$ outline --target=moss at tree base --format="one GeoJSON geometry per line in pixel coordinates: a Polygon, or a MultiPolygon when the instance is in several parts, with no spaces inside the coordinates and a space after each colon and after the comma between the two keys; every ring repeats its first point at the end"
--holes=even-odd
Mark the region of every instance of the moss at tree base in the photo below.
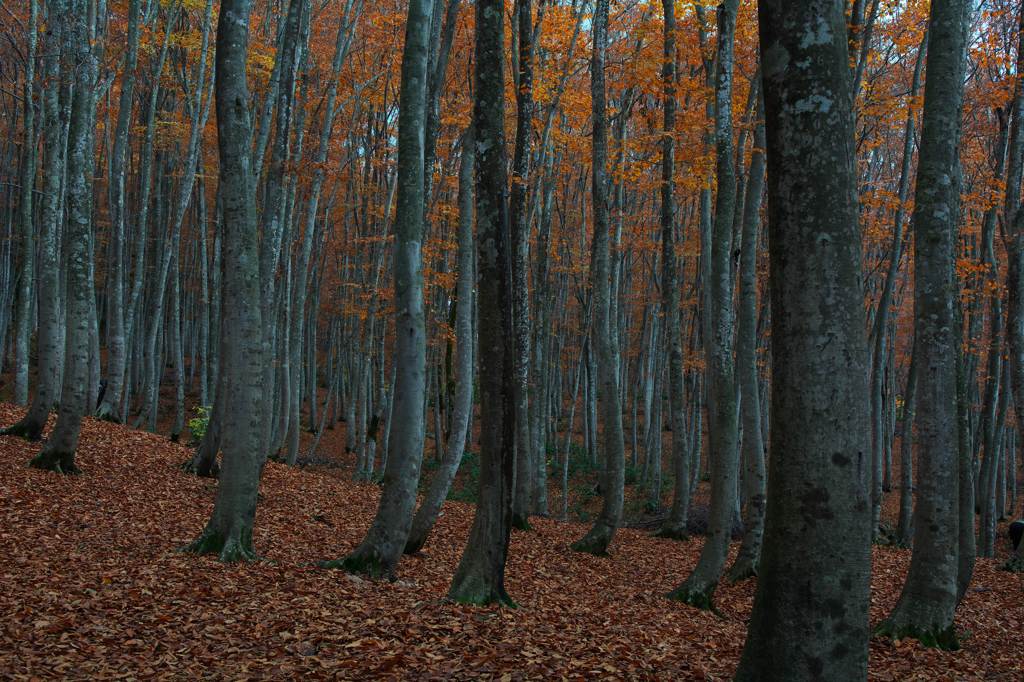
{"type": "Polygon", "coordinates": [[[75,452],[68,453],[45,449],[29,462],[29,466],[36,469],[52,471],[66,475],[76,475],[82,472],[76,465],[74,460],[75,452]]]}
{"type": "Polygon", "coordinates": [[[668,593],[666,596],[669,600],[678,601],[699,609],[707,611],[716,612],[713,601],[713,596],[717,583],[713,583],[705,587],[693,588],[689,586],[689,581],[685,581],[683,585],[668,593]]]}
{"type": "Polygon", "coordinates": [[[590,554],[595,556],[604,557],[608,557],[608,547],[612,538],[612,529],[600,524],[595,526],[584,537],[569,546],[573,551],[590,554]]]}
{"type": "Polygon", "coordinates": [[[393,573],[386,565],[379,553],[373,549],[365,549],[361,546],[342,559],[320,562],[319,567],[330,569],[340,569],[348,573],[356,575],[362,575],[375,579],[387,577],[392,577],[393,573]]]}
{"type": "Polygon", "coordinates": [[[898,625],[889,618],[877,627],[874,634],[878,636],[898,640],[909,638],[918,640],[922,646],[948,651],[958,651],[960,647],[955,629],[952,625],[945,627],[931,625],[923,627],[908,623],[898,625]]]}
{"type": "Polygon", "coordinates": [[[691,538],[684,525],[666,524],[652,534],[653,537],[678,541],[686,541],[691,538]]]}
{"type": "Polygon", "coordinates": [[[8,427],[0,430],[0,435],[13,436],[22,438],[29,441],[34,442],[41,440],[43,425],[29,423],[26,417],[25,418],[8,427]]]}
{"type": "Polygon", "coordinates": [[[248,563],[258,560],[258,556],[253,548],[251,528],[230,533],[226,536],[207,527],[199,538],[179,550],[185,553],[198,555],[217,554],[219,561],[226,564],[244,562],[248,563]]]}
{"type": "Polygon", "coordinates": [[[503,586],[492,584],[492,581],[486,580],[477,576],[468,576],[460,580],[458,576],[448,592],[448,599],[457,603],[476,606],[486,606],[496,604],[500,606],[514,609],[519,607],[508,595],[503,586]]]}

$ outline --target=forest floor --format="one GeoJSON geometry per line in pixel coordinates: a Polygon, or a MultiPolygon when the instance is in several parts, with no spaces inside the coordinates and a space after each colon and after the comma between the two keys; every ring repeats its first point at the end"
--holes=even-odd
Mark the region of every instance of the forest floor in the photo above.
{"type": "MultiPolygon", "coordinates": [[[[572,553],[567,546],[585,532],[585,525],[538,518],[531,532],[513,532],[506,584],[519,609],[473,608],[443,601],[473,516],[471,504],[449,502],[423,553],[402,559],[396,582],[375,582],[316,567],[317,560],[341,557],[360,540],[375,510],[380,488],[352,483],[350,467],[290,468],[270,461],[263,476],[254,542],[264,561],[230,567],[175,551],[199,534],[212,507],[216,482],[187,475],[178,468],[192,451],[161,436],[87,419],[77,459],[83,474],[67,478],[25,466],[40,445],[0,436],[0,678],[276,678],[300,676],[370,679],[554,678],[669,679],[728,679],[738,662],[754,593],[754,581],[720,585],[716,595],[718,615],[670,602],[662,596],[683,579],[696,562],[702,538],[681,542],[655,539],[634,528],[619,531],[608,559],[572,553]]],[[[910,641],[872,640],[871,677],[878,680],[1024,679],[1024,578],[997,570],[1008,549],[1002,525],[998,559],[978,561],[974,583],[956,617],[963,648],[955,653],[925,649],[910,641]]],[[[894,605],[909,562],[909,550],[875,547],[871,616],[874,624],[894,605]]],[[[20,409],[0,403],[0,424],[13,423],[20,409]]],[[[320,449],[339,448],[340,428],[325,436],[320,449]]]]}

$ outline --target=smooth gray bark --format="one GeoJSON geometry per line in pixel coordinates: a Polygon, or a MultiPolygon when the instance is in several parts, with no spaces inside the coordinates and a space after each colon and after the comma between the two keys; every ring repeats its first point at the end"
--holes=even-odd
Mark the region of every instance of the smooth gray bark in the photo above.
{"type": "Polygon", "coordinates": [[[959,146],[966,47],[966,23],[970,4],[964,0],[935,0],[931,6],[928,33],[928,55],[913,222],[914,235],[915,337],[921,365],[915,426],[920,445],[913,550],[909,572],[898,602],[877,631],[895,638],[913,637],[930,646],[957,648],[953,619],[957,601],[959,541],[959,478],[957,462],[960,440],[957,400],[957,371],[960,350],[955,263],[959,198],[959,146]]]}
{"type": "Polygon", "coordinates": [[[231,397],[223,402],[223,464],[212,514],[201,535],[185,550],[199,554],[216,553],[223,562],[250,561],[256,558],[252,540],[260,476],[265,460],[260,447],[263,401],[262,370],[263,362],[256,210],[251,174],[249,98],[246,75],[251,0],[221,0],[216,40],[215,74],[221,195],[224,226],[223,254],[224,270],[224,293],[221,370],[224,381],[217,394],[231,397]]]}
{"type": "Polygon", "coordinates": [[[758,7],[765,105],[772,338],[772,383],[768,502],[757,590],[747,637],[736,680],[863,680],[867,678],[870,563],[870,495],[868,362],[864,322],[851,86],[843,2],[762,0],[758,7]]]}
{"type": "Polygon", "coordinates": [[[396,333],[393,360],[396,371],[392,419],[394,427],[390,436],[380,502],[371,526],[360,545],[343,559],[326,563],[326,567],[339,567],[348,571],[376,576],[393,575],[403,551],[411,526],[422,460],[425,428],[423,406],[426,387],[426,354],[422,259],[424,181],[424,142],[422,133],[425,117],[425,96],[431,0],[410,0],[403,55],[398,128],[398,178],[393,271],[396,333]]]}

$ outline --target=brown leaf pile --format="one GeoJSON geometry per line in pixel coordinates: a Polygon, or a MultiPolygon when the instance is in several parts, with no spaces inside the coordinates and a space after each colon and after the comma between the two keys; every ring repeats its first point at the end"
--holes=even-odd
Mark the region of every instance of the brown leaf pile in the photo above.
{"type": "MultiPolygon", "coordinates": [[[[157,436],[87,420],[78,457],[84,475],[67,478],[25,466],[39,445],[0,436],[0,676],[15,678],[276,678],[301,676],[373,679],[545,678],[728,679],[737,663],[752,602],[753,582],[721,586],[716,595],[721,617],[663,599],[696,562],[701,540],[682,543],[653,539],[636,530],[621,530],[609,559],[573,554],[566,547],[586,530],[581,525],[538,520],[534,532],[514,534],[507,574],[508,591],[521,606],[518,610],[480,609],[449,604],[442,601],[472,520],[472,506],[450,503],[423,554],[403,559],[397,583],[372,582],[315,567],[314,561],[342,556],[359,541],[374,512],[379,488],[349,482],[345,471],[296,470],[269,462],[264,473],[255,542],[265,561],[252,565],[224,567],[211,558],[194,558],[174,551],[199,533],[211,509],[215,482],[189,477],[177,468],[190,451],[157,436]]],[[[911,642],[874,641],[871,648],[871,676],[878,680],[1024,679],[1021,578],[998,571],[996,562],[983,560],[957,621],[964,648],[955,654],[924,649],[911,642]]],[[[910,556],[907,551],[876,549],[872,617],[876,621],[894,604],[910,556]]],[[[19,410],[0,404],[0,424],[13,422],[19,410]]]]}

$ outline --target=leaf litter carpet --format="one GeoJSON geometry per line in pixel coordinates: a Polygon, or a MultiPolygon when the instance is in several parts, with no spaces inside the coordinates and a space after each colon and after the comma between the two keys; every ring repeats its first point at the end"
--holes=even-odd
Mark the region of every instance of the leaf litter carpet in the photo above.
{"type": "MultiPolygon", "coordinates": [[[[223,566],[211,558],[184,555],[175,550],[198,535],[211,509],[216,483],[184,474],[178,467],[191,451],[156,435],[86,419],[78,459],[83,475],[64,477],[25,466],[40,445],[0,436],[0,678],[259,679],[297,677],[363,679],[729,679],[737,664],[752,603],[754,581],[721,585],[716,594],[718,616],[665,600],[663,596],[696,564],[701,538],[682,543],[650,538],[639,530],[622,529],[607,559],[572,553],[567,546],[587,529],[581,525],[538,519],[532,532],[513,532],[506,587],[520,609],[470,608],[443,601],[472,520],[473,506],[450,502],[422,554],[402,559],[397,582],[374,582],[315,567],[318,560],[341,557],[359,542],[375,511],[379,487],[353,484],[346,469],[294,469],[268,462],[262,482],[254,542],[264,561],[249,565],[223,566]]],[[[871,646],[871,678],[879,680],[1024,679],[1024,597],[1021,577],[998,571],[999,560],[979,560],[972,588],[956,618],[963,648],[956,653],[924,649],[910,641],[874,640],[871,646]]],[[[871,622],[876,623],[895,602],[910,556],[906,550],[875,548],[871,622]]],[[[16,407],[0,404],[0,424],[11,424],[21,413],[16,407]]],[[[321,451],[336,447],[325,437],[321,451]]],[[[1009,550],[1001,537],[1000,556],[1009,550]]]]}

